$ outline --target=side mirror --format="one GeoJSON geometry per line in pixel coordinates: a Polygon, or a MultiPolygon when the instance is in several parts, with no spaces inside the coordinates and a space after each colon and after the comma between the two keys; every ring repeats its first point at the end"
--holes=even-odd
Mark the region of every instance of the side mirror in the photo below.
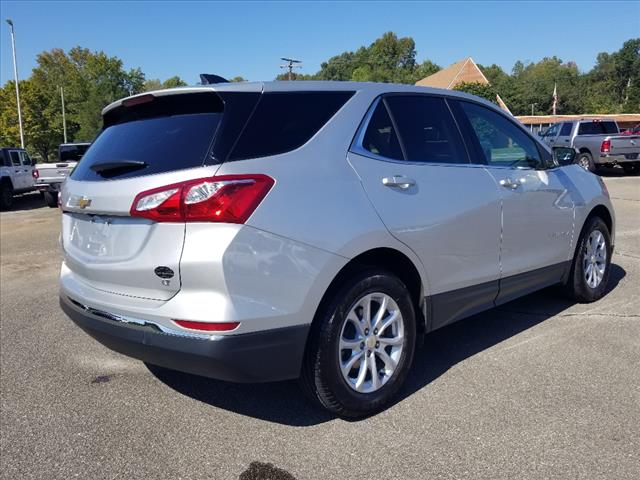
{"type": "Polygon", "coordinates": [[[554,158],[560,166],[570,165],[574,163],[576,155],[576,151],[572,148],[565,148],[561,147],[559,148],[555,148],[553,151],[554,158]]]}

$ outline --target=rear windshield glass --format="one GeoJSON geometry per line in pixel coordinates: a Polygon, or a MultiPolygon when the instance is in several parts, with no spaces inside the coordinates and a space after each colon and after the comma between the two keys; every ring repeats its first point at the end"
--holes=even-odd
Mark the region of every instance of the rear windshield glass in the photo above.
{"type": "Polygon", "coordinates": [[[59,147],[59,161],[79,161],[87,150],[90,144],[79,144],[77,145],[63,145],[59,147]]]}
{"type": "Polygon", "coordinates": [[[241,135],[228,160],[236,160],[268,156],[287,152],[295,149],[306,143],[345,103],[352,96],[354,92],[290,92],[282,93],[275,92],[263,94],[250,120],[241,135]]]}
{"type": "Polygon", "coordinates": [[[579,127],[578,135],[611,134],[618,134],[618,129],[615,122],[589,122],[587,123],[581,123],[579,127]]]}
{"type": "Polygon", "coordinates": [[[108,127],[98,136],[72,174],[71,179],[95,181],[109,179],[121,179],[137,176],[161,173],[203,165],[208,150],[223,113],[197,113],[180,115],[157,117],[116,124],[108,127]]]}

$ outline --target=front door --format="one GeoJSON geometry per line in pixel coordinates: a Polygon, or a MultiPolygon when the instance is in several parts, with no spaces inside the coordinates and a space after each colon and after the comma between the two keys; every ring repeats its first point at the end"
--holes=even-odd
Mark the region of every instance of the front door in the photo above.
{"type": "Polygon", "coordinates": [[[500,190],[502,204],[501,279],[500,295],[497,303],[501,303],[524,293],[526,289],[533,290],[560,280],[570,258],[574,224],[573,220],[575,199],[571,195],[570,179],[561,169],[550,162],[545,151],[521,128],[505,116],[479,104],[468,102],[459,102],[460,108],[477,140],[476,154],[481,156],[486,169],[493,177],[500,190]]]}
{"type": "Polygon", "coordinates": [[[481,166],[471,165],[462,139],[445,100],[440,97],[421,95],[391,95],[377,101],[369,114],[368,124],[364,125],[348,157],[351,164],[358,174],[373,205],[391,234],[411,248],[423,262],[429,281],[428,289],[433,303],[432,326],[436,327],[491,306],[496,295],[499,271],[500,196],[492,177],[481,166]]]}

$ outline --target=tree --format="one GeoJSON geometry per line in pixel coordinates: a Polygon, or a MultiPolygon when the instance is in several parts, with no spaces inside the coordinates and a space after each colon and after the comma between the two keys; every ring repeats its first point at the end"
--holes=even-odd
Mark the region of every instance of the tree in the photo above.
{"type": "Polygon", "coordinates": [[[321,69],[312,78],[320,80],[367,81],[405,83],[413,84],[418,80],[438,71],[439,67],[428,60],[418,65],[415,59],[416,55],[415,42],[411,37],[398,38],[394,32],[387,32],[367,47],[361,47],[354,52],[344,52],[321,64],[321,69]]]}
{"type": "Polygon", "coordinates": [[[232,78],[231,77],[230,82],[246,82],[247,80],[241,76],[236,76],[232,78]]]}
{"type": "Polygon", "coordinates": [[[477,82],[461,82],[454,87],[454,90],[461,91],[478,96],[485,99],[497,104],[496,96],[496,92],[492,85],[484,84],[477,82]]]}

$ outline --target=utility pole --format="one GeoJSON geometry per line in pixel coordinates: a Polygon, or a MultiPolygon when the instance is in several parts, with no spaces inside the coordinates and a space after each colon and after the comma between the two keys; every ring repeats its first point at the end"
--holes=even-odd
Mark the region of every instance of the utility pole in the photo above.
{"type": "Polygon", "coordinates": [[[302,61],[289,58],[281,57],[281,61],[282,60],[288,63],[279,67],[283,69],[288,69],[288,80],[291,81],[292,79],[292,75],[294,67],[295,68],[302,68],[302,66],[297,64],[301,64],[301,62],[302,61]]]}
{"type": "Polygon", "coordinates": [[[531,115],[534,116],[534,108],[539,104],[535,103],[532,103],[531,106],[531,115]]]}
{"type": "Polygon", "coordinates": [[[13,57],[14,74],[16,94],[19,126],[21,146],[22,149],[25,146],[21,111],[19,91],[19,86],[17,68],[16,52],[14,27],[13,23],[11,19],[7,19],[6,21],[9,25],[11,30],[13,57]]]}
{"type": "Polygon", "coordinates": [[[65,108],[64,95],[63,88],[61,85],[60,90],[61,95],[62,113],[63,129],[64,143],[67,143],[67,134],[66,121],[65,108]]]}

